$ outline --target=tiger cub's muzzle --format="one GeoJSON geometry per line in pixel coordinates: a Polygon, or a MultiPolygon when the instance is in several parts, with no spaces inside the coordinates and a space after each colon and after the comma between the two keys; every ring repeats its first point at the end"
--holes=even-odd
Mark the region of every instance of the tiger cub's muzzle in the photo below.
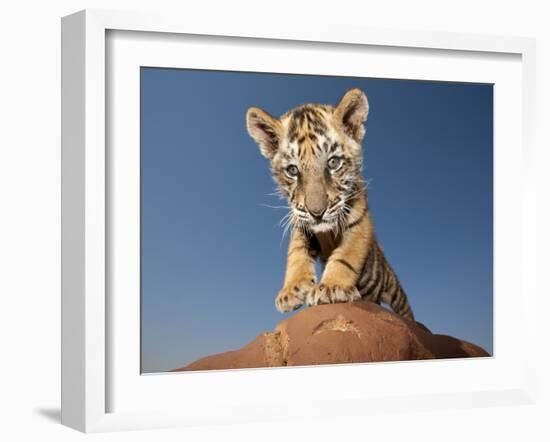
{"type": "Polygon", "coordinates": [[[322,220],[328,206],[328,198],[324,181],[322,177],[314,177],[308,180],[304,185],[305,197],[305,206],[309,213],[317,222],[322,220]]]}

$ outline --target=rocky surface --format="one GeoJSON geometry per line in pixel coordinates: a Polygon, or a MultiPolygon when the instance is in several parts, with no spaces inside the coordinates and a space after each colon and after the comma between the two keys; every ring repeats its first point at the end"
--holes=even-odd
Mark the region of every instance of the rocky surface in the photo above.
{"type": "Polygon", "coordinates": [[[423,360],[427,359],[477,357],[490,356],[487,352],[478,346],[449,336],[433,334],[422,324],[409,321],[384,308],[370,302],[360,302],[316,306],[303,309],[291,317],[279,323],[273,332],[263,333],[241,349],[204,357],[176,371],[182,371],[289,366],[369,362],[423,360]]]}

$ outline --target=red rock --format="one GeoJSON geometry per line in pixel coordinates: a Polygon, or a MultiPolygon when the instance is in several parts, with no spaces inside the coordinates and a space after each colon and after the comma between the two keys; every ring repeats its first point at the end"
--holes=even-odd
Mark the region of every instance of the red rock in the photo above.
{"type": "Polygon", "coordinates": [[[353,303],[332,304],[305,308],[276,326],[275,331],[261,334],[242,349],[208,356],[174,371],[269,367],[389,361],[401,361],[446,358],[482,357],[490,356],[485,350],[473,344],[449,336],[433,334],[422,324],[409,321],[382,307],[368,301],[360,301],[353,303]]]}

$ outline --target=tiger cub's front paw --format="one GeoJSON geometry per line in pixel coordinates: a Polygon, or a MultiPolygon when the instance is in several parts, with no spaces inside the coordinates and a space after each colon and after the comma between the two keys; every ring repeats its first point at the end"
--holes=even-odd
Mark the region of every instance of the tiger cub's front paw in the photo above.
{"type": "Polygon", "coordinates": [[[329,285],[321,283],[310,290],[306,298],[307,305],[315,305],[336,303],[351,302],[356,301],[361,299],[359,292],[355,286],[347,288],[335,285],[329,285]]]}
{"type": "Polygon", "coordinates": [[[306,280],[287,285],[282,289],[281,289],[275,300],[276,309],[281,313],[295,310],[301,307],[305,302],[306,296],[314,285],[315,281],[313,280],[306,280]]]}

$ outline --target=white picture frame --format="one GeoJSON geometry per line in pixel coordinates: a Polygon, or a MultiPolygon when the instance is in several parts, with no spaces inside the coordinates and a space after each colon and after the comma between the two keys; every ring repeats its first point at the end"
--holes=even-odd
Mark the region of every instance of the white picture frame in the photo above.
{"type": "MultiPolygon", "coordinates": [[[[534,146],[535,48],[533,39],[524,38],[350,28],[343,26],[293,26],[280,23],[216,22],[189,17],[171,17],[121,12],[87,10],[62,18],[62,411],[62,423],[85,432],[281,419],[303,416],[335,416],[333,404],[338,403],[338,414],[363,414],[368,412],[477,406],[533,402],[535,395],[534,338],[535,324],[527,319],[536,305],[535,271],[536,267],[534,146]],[[118,55],[108,50],[108,32],[139,32],[183,38],[187,35],[280,42],[290,45],[303,43],[376,48],[380,51],[400,48],[404,51],[421,49],[429,51],[436,58],[445,54],[469,54],[480,60],[495,54],[514,56],[519,65],[509,85],[522,89],[511,92],[518,101],[502,125],[511,130],[511,142],[518,141],[495,167],[495,174],[502,176],[519,160],[521,168],[513,177],[521,208],[508,222],[522,233],[509,246],[521,259],[520,271],[510,276],[513,263],[504,255],[508,252],[495,232],[495,256],[501,256],[500,274],[510,278],[510,286],[520,291],[517,340],[524,346],[513,361],[506,357],[506,339],[502,345],[502,352],[488,361],[447,361],[445,366],[426,363],[370,364],[371,370],[400,372],[404,369],[426,381],[426,371],[453,376],[457,373],[467,373],[454,391],[444,389],[445,380],[422,393],[396,388],[386,390],[358,390],[352,395],[339,394],[335,385],[320,396],[306,383],[314,369],[326,379],[341,372],[350,383],[361,376],[363,365],[282,370],[255,370],[209,373],[186,373],[188,383],[176,386],[178,375],[141,376],[137,371],[131,377],[141,384],[118,382],[127,386],[117,394],[128,394],[127,402],[137,401],[129,395],[132,389],[143,388],[145,400],[151,403],[150,391],[168,391],[179,388],[187,394],[189,407],[113,407],[109,397],[114,388],[112,364],[115,359],[110,341],[121,318],[113,314],[108,291],[112,289],[108,246],[118,230],[107,228],[110,212],[118,200],[110,194],[108,147],[111,135],[107,131],[109,82],[108,57],[118,55]],[[305,387],[305,401],[291,400],[282,407],[275,396],[281,384],[290,385],[295,382],[305,387]],[[199,395],[214,382],[221,391],[219,401],[201,403],[199,395]],[[271,392],[272,401],[254,402],[261,390],[271,392]],[[475,384],[475,373],[484,373],[475,384]],[[490,376],[496,381],[483,385],[490,376]]],[[[507,302],[503,294],[501,306],[495,313],[495,324],[506,337],[507,302]]],[[[506,103],[495,97],[495,114],[506,103]]],[[[117,354],[118,358],[133,360],[135,353],[117,354]]],[[[503,287],[495,274],[495,290],[503,287]]],[[[495,223],[500,223],[496,210],[495,223]]]]}

